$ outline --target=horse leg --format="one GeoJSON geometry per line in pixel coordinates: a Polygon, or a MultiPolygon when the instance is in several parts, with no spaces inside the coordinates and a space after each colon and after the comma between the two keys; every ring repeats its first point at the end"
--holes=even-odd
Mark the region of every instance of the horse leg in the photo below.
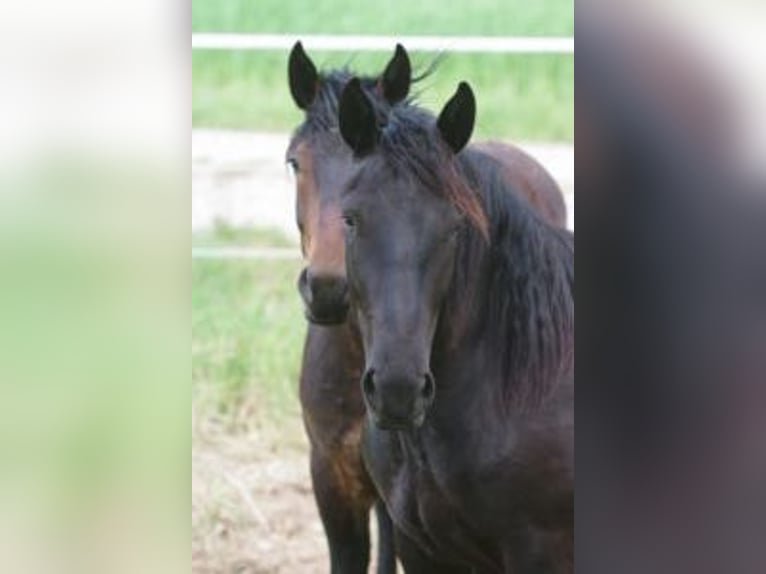
{"type": "Polygon", "coordinates": [[[424,552],[417,544],[399,530],[395,530],[396,549],[401,563],[404,568],[405,574],[471,574],[472,569],[464,566],[457,566],[437,561],[424,552]]]}
{"type": "Polygon", "coordinates": [[[378,529],[378,551],[377,574],[396,574],[396,559],[394,535],[394,529],[393,524],[386,508],[382,501],[377,500],[375,507],[378,529]]]}
{"type": "Polygon", "coordinates": [[[340,479],[332,458],[312,449],[311,458],[311,471],[313,488],[317,504],[328,542],[331,562],[331,574],[366,574],[369,562],[369,512],[371,505],[371,500],[365,497],[355,496],[340,479]]]}

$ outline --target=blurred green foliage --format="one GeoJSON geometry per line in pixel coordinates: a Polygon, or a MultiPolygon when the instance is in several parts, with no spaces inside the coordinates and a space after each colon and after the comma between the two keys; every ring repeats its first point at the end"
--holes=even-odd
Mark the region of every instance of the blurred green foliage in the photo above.
{"type": "Polygon", "coordinates": [[[189,222],[179,204],[189,204],[185,186],[167,179],[167,172],[144,162],[112,161],[73,154],[58,154],[23,165],[5,178],[0,201],[0,507],[4,508],[0,521],[0,572],[155,572],[124,556],[148,558],[157,541],[177,540],[178,525],[168,526],[188,502],[189,462],[188,262],[177,254],[189,252],[182,236],[189,222]]]}

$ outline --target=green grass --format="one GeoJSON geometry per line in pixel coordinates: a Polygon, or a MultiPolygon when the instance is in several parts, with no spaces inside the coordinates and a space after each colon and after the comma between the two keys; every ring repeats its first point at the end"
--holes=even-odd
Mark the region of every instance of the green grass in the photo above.
{"type": "Polygon", "coordinates": [[[376,2],[350,2],[344,0],[237,0],[194,0],[192,8],[192,28],[194,32],[221,32],[393,34],[528,35],[572,35],[574,30],[573,0],[458,0],[447,3],[442,0],[380,0],[376,2]]]}
{"type": "MultiPolygon", "coordinates": [[[[442,0],[362,2],[273,0],[212,2],[199,0],[193,3],[193,31],[198,32],[231,32],[395,34],[526,35],[568,36],[573,34],[573,0],[551,0],[532,2],[489,0],[450,3],[447,10],[442,0]]],[[[477,93],[479,109],[477,135],[526,139],[571,141],[573,137],[573,58],[569,56],[468,55],[453,54],[424,86],[423,103],[434,111],[439,109],[461,79],[471,82],[477,93]]],[[[286,81],[286,52],[209,52],[196,50],[193,54],[193,101],[192,120],[194,126],[284,131],[293,129],[301,120],[301,113],[292,105],[286,81]]],[[[353,57],[352,68],[361,73],[378,74],[391,55],[382,53],[345,53],[311,52],[312,59],[322,68],[340,67],[353,57]]],[[[416,67],[426,65],[434,55],[414,53],[413,58],[416,67]]]]}
{"type": "Polygon", "coordinates": [[[208,410],[228,423],[243,416],[241,411],[259,423],[275,423],[286,416],[295,417],[299,411],[297,384],[301,352],[306,327],[298,294],[294,286],[301,264],[297,261],[219,261],[197,260],[192,264],[192,385],[195,403],[203,396],[208,410]]]}
{"type": "Polygon", "coordinates": [[[192,247],[201,247],[237,246],[244,247],[275,247],[284,248],[295,247],[297,243],[278,229],[255,227],[235,227],[221,221],[217,221],[212,230],[196,232],[192,235],[192,247]]]}
{"type": "MultiPolygon", "coordinates": [[[[477,92],[478,108],[477,136],[540,140],[573,141],[573,59],[552,56],[510,57],[499,55],[470,55],[454,54],[444,61],[436,73],[416,88],[423,104],[437,112],[454,91],[459,80],[468,80],[477,92]]],[[[285,78],[285,55],[268,53],[194,53],[194,72],[192,121],[195,126],[282,131],[292,130],[303,118],[290,99],[285,78]]],[[[354,70],[371,73],[381,70],[388,55],[374,54],[360,54],[353,62],[354,70]]],[[[343,65],[345,56],[340,54],[326,55],[319,53],[315,60],[327,67],[343,65]]],[[[415,61],[425,63],[427,57],[414,57],[415,61]]]]}

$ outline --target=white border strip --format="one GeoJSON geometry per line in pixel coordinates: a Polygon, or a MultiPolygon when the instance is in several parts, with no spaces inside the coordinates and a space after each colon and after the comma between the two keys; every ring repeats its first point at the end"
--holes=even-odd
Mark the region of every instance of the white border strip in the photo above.
{"type": "Polygon", "coordinates": [[[234,34],[201,34],[192,34],[192,48],[208,50],[289,50],[299,38],[307,50],[330,51],[391,51],[397,42],[402,43],[409,51],[439,52],[443,51],[469,53],[559,54],[564,55],[574,54],[574,37],[486,37],[418,36],[401,37],[393,36],[310,35],[234,34]]]}

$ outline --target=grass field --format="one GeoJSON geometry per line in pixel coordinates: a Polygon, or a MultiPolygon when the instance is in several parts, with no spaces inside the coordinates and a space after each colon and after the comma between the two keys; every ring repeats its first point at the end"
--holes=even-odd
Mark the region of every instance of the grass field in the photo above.
{"type": "MultiPolygon", "coordinates": [[[[214,416],[233,430],[243,429],[254,424],[272,426],[287,415],[295,419],[299,410],[297,398],[297,379],[305,327],[299,297],[294,285],[302,263],[298,259],[285,261],[238,261],[194,260],[192,267],[192,384],[195,409],[207,416],[214,416]]],[[[290,241],[274,231],[252,229],[238,230],[220,226],[212,232],[193,236],[193,245],[293,246],[290,241]]]]}
{"type": "MultiPolygon", "coordinates": [[[[570,36],[574,31],[573,0],[549,0],[534,2],[515,0],[485,0],[453,2],[448,5],[439,0],[350,3],[334,0],[315,2],[288,0],[229,0],[225,2],[198,0],[193,3],[192,22],[194,32],[243,32],[357,34],[531,35],[570,36]]],[[[573,137],[573,57],[567,56],[455,55],[448,57],[434,76],[422,85],[422,103],[433,109],[440,107],[461,79],[471,82],[477,92],[479,106],[478,135],[521,139],[571,141],[573,137]]],[[[193,56],[193,126],[286,131],[295,127],[302,117],[291,101],[286,82],[286,54],[277,52],[214,52],[194,51],[193,56]]],[[[391,54],[373,53],[355,54],[346,53],[311,53],[319,67],[337,67],[350,63],[359,73],[378,74],[391,54]]],[[[425,67],[434,55],[412,54],[416,67],[425,67]]]]}
{"type": "Polygon", "coordinates": [[[385,0],[377,2],[350,2],[343,0],[324,0],[320,2],[305,0],[228,0],[224,3],[213,0],[196,0],[192,7],[192,28],[194,32],[208,31],[213,32],[318,33],[413,34],[508,35],[572,35],[574,28],[573,1],[567,0],[459,0],[447,3],[442,0],[385,0]]]}
{"type": "Polygon", "coordinates": [[[224,222],[218,221],[212,230],[195,232],[192,236],[192,247],[244,246],[242,247],[297,247],[296,243],[279,230],[259,227],[247,228],[234,227],[224,222]]]}

